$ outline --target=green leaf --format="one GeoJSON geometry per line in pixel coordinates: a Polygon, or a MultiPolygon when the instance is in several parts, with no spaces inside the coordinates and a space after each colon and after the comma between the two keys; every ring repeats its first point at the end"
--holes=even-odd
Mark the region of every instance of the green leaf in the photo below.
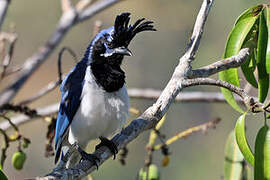
{"type": "Polygon", "coordinates": [[[256,20],[256,21],[246,38],[244,42],[242,47],[245,48],[249,48],[250,50],[250,54],[248,58],[245,62],[245,63],[241,65],[241,68],[246,80],[250,83],[253,87],[258,88],[258,86],[256,78],[254,74],[254,72],[256,68],[256,54],[258,34],[258,20],[256,20]]]}
{"type": "Polygon", "coordinates": [[[255,148],[255,157],[254,176],[254,180],[270,180],[270,134],[269,127],[266,125],[259,130],[259,131],[256,137],[255,148]]]}
{"type": "Polygon", "coordinates": [[[266,54],[266,70],[269,75],[270,73],[270,8],[268,7],[265,9],[266,21],[268,33],[268,40],[266,54]]]}
{"type": "Polygon", "coordinates": [[[242,163],[244,159],[244,158],[237,145],[234,131],[232,131],[228,136],[225,148],[225,153],[224,176],[224,180],[241,180],[241,178],[243,175],[243,168],[242,163]]]}
{"type": "Polygon", "coordinates": [[[235,133],[236,139],[238,146],[244,157],[253,167],[254,165],[254,156],[248,143],[246,138],[245,127],[245,121],[246,113],[245,113],[239,117],[236,123],[235,129],[235,133]]]}
{"type": "Polygon", "coordinates": [[[259,24],[259,31],[257,49],[257,58],[258,78],[258,96],[259,102],[264,102],[264,101],[266,98],[268,92],[269,84],[269,76],[266,71],[266,53],[267,47],[268,35],[266,21],[265,17],[263,12],[260,13],[259,24]]]}
{"type": "Polygon", "coordinates": [[[258,86],[256,78],[253,72],[254,72],[255,66],[255,64],[253,63],[255,59],[254,55],[254,51],[252,47],[249,47],[251,52],[250,56],[249,56],[247,61],[246,59],[246,61],[242,66],[241,64],[241,68],[246,80],[250,83],[253,87],[258,88],[258,86]]]}
{"type": "Polygon", "coordinates": [[[237,19],[235,23],[236,24],[243,19],[244,19],[251,16],[255,16],[261,11],[264,6],[263,4],[259,4],[257,5],[256,5],[244,11],[237,19]]]}
{"type": "MultiPolygon", "coordinates": [[[[237,21],[231,32],[227,41],[226,47],[225,49],[224,58],[227,58],[238,54],[247,36],[251,30],[256,21],[258,17],[257,13],[253,13],[255,12],[249,10],[240,16],[237,21]]],[[[226,81],[237,86],[240,86],[237,68],[232,68],[225,71],[220,72],[219,75],[219,79],[225,81],[226,81]]],[[[236,110],[241,113],[245,112],[239,107],[234,98],[232,92],[224,88],[220,88],[225,98],[230,105],[236,110]]]]}
{"type": "Polygon", "coordinates": [[[6,176],[2,170],[0,170],[0,180],[8,180],[7,176],[6,176]]]}
{"type": "Polygon", "coordinates": [[[255,71],[256,67],[256,50],[255,48],[252,52],[253,58],[252,56],[251,60],[249,64],[249,68],[252,69],[253,73],[255,71]]]}

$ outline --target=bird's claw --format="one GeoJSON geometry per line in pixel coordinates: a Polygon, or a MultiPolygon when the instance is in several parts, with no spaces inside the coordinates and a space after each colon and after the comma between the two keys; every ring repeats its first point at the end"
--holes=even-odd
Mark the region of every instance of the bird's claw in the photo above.
{"type": "Polygon", "coordinates": [[[115,143],[112,141],[104,137],[99,137],[100,141],[101,141],[95,148],[96,150],[103,146],[106,146],[111,151],[113,155],[113,159],[115,159],[117,152],[118,154],[118,149],[115,143]]]}
{"type": "Polygon", "coordinates": [[[87,160],[93,163],[96,167],[98,170],[98,164],[100,161],[100,160],[97,156],[93,154],[89,154],[85,152],[82,154],[81,153],[81,158],[82,156],[81,160],[87,160]]]}
{"type": "Polygon", "coordinates": [[[78,146],[77,145],[77,149],[81,156],[81,160],[79,161],[86,160],[87,160],[91,162],[96,166],[96,167],[98,171],[98,164],[100,161],[100,160],[96,155],[92,154],[88,153],[90,154],[87,153],[78,146]]]}

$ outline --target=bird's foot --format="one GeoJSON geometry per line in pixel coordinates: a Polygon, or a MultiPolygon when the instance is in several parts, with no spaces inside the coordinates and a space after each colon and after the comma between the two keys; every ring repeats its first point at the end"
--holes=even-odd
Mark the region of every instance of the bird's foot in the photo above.
{"type": "Polygon", "coordinates": [[[77,145],[76,148],[80,154],[81,156],[81,161],[83,160],[87,160],[93,163],[96,167],[98,170],[98,164],[100,161],[100,160],[96,155],[92,154],[88,153],[90,154],[86,153],[82,148],[81,150],[81,147],[77,145]]]}
{"type": "Polygon", "coordinates": [[[114,157],[112,158],[115,159],[116,155],[118,152],[118,150],[116,144],[112,141],[106,138],[101,136],[100,138],[99,136],[100,142],[101,140],[100,144],[97,145],[95,149],[97,150],[98,149],[103,146],[105,146],[109,148],[109,149],[112,153],[114,157]]]}

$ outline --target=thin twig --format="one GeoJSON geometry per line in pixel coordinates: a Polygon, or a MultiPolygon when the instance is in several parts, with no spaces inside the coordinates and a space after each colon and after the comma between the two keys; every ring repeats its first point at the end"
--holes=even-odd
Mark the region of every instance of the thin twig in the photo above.
{"type": "Polygon", "coordinates": [[[69,52],[73,58],[75,63],[77,63],[77,57],[75,53],[71,48],[67,47],[64,47],[60,50],[59,54],[58,59],[58,75],[59,79],[55,81],[53,81],[48,84],[43,88],[36,94],[26,99],[25,99],[18,103],[19,105],[23,105],[31,103],[36,100],[37,100],[55,89],[57,86],[61,84],[62,80],[65,76],[66,75],[62,75],[62,70],[61,63],[62,55],[66,49],[69,52]]]}
{"type": "Polygon", "coordinates": [[[96,1],[97,0],[81,0],[75,5],[77,6],[75,6],[77,10],[83,10],[84,9],[96,1]]]}
{"type": "MultiPolygon", "coordinates": [[[[222,103],[227,102],[221,92],[208,92],[194,91],[190,91],[188,92],[183,92],[177,95],[175,99],[175,102],[188,102],[186,103],[195,102],[207,102],[222,103]]],[[[160,96],[162,91],[160,90],[146,88],[148,89],[146,89],[135,88],[131,88],[127,90],[130,98],[143,99],[149,99],[156,100],[160,96]]],[[[242,103],[243,103],[242,99],[237,96],[235,98],[237,102],[242,103]]]]}
{"type": "Polygon", "coordinates": [[[6,70],[10,64],[12,59],[15,45],[17,38],[18,37],[17,34],[13,33],[1,33],[1,36],[6,36],[5,37],[5,38],[3,37],[3,39],[8,40],[10,44],[8,51],[8,52],[5,56],[3,62],[3,68],[2,73],[0,78],[3,79],[6,75],[6,70]]]}
{"type": "Polygon", "coordinates": [[[257,101],[255,97],[251,97],[244,91],[245,90],[234,85],[224,81],[212,79],[210,78],[197,78],[195,79],[188,79],[184,80],[181,84],[182,89],[183,88],[200,85],[211,85],[225,88],[238,95],[239,95],[247,107],[250,111],[255,113],[258,112],[264,112],[265,110],[269,111],[268,110],[263,108],[263,104],[257,101]]]}
{"type": "Polygon", "coordinates": [[[64,13],[72,9],[73,8],[72,5],[71,0],[61,0],[61,4],[62,12],[64,13]]]}
{"type": "Polygon", "coordinates": [[[1,113],[0,117],[2,117],[8,121],[8,123],[12,126],[10,127],[14,127],[12,128],[17,132],[19,132],[19,129],[16,124],[13,123],[11,119],[6,116],[2,114],[1,113]]]}
{"type": "Polygon", "coordinates": [[[23,68],[20,66],[13,66],[15,67],[10,67],[6,69],[5,76],[6,77],[10,75],[14,75],[13,74],[18,72],[23,68]]]}
{"type": "MultiPolygon", "coordinates": [[[[225,103],[226,101],[221,93],[217,92],[194,92],[190,91],[192,92],[183,92],[180,94],[175,98],[175,102],[210,102],[221,103],[225,103]]],[[[147,99],[151,99],[156,100],[160,96],[161,92],[160,90],[149,89],[145,89],[131,88],[133,89],[128,89],[129,97],[132,98],[147,99]]],[[[54,103],[56,104],[49,105],[45,107],[36,109],[38,115],[41,116],[48,116],[52,114],[58,113],[59,103],[54,103]]],[[[12,121],[17,123],[14,124],[18,125],[34,120],[33,118],[23,115],[19,115],[11,118],[12,121]]],[[[27,104],[34,101],[43,96],[38,97],[37,96],[33,96],[28,99],[26,99],[19,103],[17,104],[27,104]],[[36,97],[38,98],[36,99],[33,98],[36,97]]],[[[4,129],[5,130],[9,128],[11,126],[9,126],[5,123],[0,123],[0,128],[4,129]]],[[[239,103],[243,103],[242,99],[236,95],[236,99],[239,103]]],[[[132,111],[136,114],[139,112],[137,111],[132,109],[132,111]]],[[[57,81],[55,81],[48,84],[52,84],[57,81]]],[[[44,90],[46,89],[45,87],[44,90]]],[[[40,93],[41,91],[38,94],[40,93]]]]}
{"type": "Polygon", "coordinates": [[[5,18],[6,14],[10,1],[11,0],[1,0],[0,3],[0,29],[1,29],[3,22],[5,18]]]}
{"type": "Polygon", "coordinates": [[[2,149],[1,156],[1,167],[5,166],[4,165],[4,161],[5,162],[7,156],[6,153],[9,146],[9,138],[5,131],[4,130],[0,128],[0,132],[4,137],[4,145],[2,149]]]}
{"type": "MultiPolygon", "coordinates": [[[[49,105],[45,107],[41,108],[37,108],[36,111],[36,117],[42,117],[52,115],[57,113],[58,112],[59,104],[60,103],[56,103],[56,104],[49,105]]],[[[37,120],[40,118],[33,118],[29,116],[22,114],[10,118],[12,122],[13,123],[17,126],[26,123],[30,121],[37,120]]],[[[10,128],[11,127],[9,122],[4,122],[0,123],[0,128],[4,130],[6,130],[10,128]]]]}
{"type": "Polygon", "coordinates": [[[76,54],[71,48],[67,47],[63,47],[60,51],[58,57],[58,77],[60,81],[60,85],[62,82],[62,76],[63,78],[62,73],[62,56],[65,51],[69,52],[70,54],[73,58],[76,64],[77,62],[77,58],[76,54]]]}
{"type": "Polygon", "coordinates": [[[174,142],[180,139],[186,138],[188,136],[195,133],[196,132],[203,131],[204,133],[207,129],[211,128],[215,128],[218,123],[219,123],[221,119],[218,118],[214,120],[200,125],[196,126],[193,127],[183,131],[183,132],[178,133],[174,136],[168,139],[165,143],[159,144],[154,146],[154,150],[158,150],[162,148],[164,145],[168,146],[174,142]]]}
{"type": "Polygon", "coordinates": [[[61,84],[61,81],[59,80],[55,81],[53,81],[51,82],[43,88],[36,94],[19,102],[18,105],[25,105],[33,102],[34,101],[35,101],[39,99],[47,94],[52,91],[61,84]]]}
{"type": "Polygon", "coordinates": [[[32,109],[26,106],[18,105],[8,104],[4,104],[6,105],[3,105],[1,110],[4,111],[10,111],[22,113],[28,116],[33,117],[37,117],[38,115],[37,116],[37,111],[34,109],[32,109]]]}
{"type": "Polygon", "coordinates": [[[158,122],[154,129],[152,129],[150,133],[148,142],[145,148],[146,150],[146,156],[144,162],[144,168],[146,172],[146,179],[148,179],[149,173],[149,167],[152,163],[154,148],[155,142],[158,136],[157,131],[158,133],[158,131],[164,123],[166,119],[166,115],[164,115],[162,119],[158,122]]]}

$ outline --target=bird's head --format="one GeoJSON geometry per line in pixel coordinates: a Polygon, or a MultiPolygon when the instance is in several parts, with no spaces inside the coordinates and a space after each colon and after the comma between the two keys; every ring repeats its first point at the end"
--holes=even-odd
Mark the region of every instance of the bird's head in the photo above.
{"type": "Polygon", "coordinates": [[[124,56],[131,56],[132,54],[128,47],[128,46],[131,41],[135,36],[137,34],[144,31],[156,31],[153,26],[151,21],[144,21],[144,18],[137,20],[133,25],[129,24],[130,18],[130,13],[122,13],[116,17],[115,21],[114,26],[107,29],[103,30],[98,34],[96,36],[92,42],[90,46],[88,59],[91,59],[91,63],[100,64],[105,64],[118,65],[120,66],[122,62],[124,56]]]}

